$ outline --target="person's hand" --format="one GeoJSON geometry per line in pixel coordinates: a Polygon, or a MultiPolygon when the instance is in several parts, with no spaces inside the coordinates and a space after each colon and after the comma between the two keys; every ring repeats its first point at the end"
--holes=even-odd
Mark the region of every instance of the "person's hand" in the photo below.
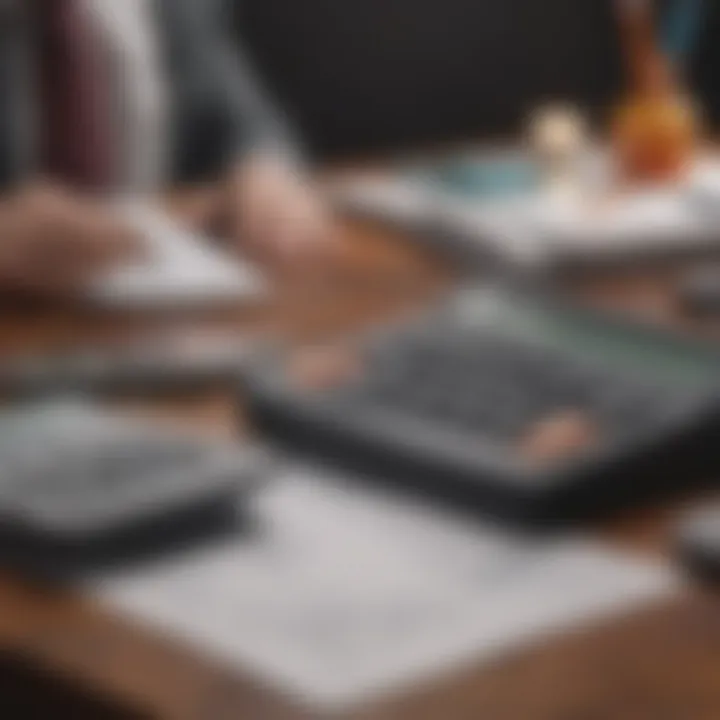
{"type": "Polygon", "coordinates": [[[59,187],[39,184],[27,188],[0,202],[0,284],[6,289],[50,295],[75,291],[94,275],[137,253],[137,241],[132,231],[123,224],[111,210],[98,201],[77,197],[59,187]]]}
{"type": "Polygon", "coordinates": [[[229,215],[231,236],[237,247],[269,257],[282,263],[320,260],[332,248],[333,238],[331,218],[328,209],[310,179],[281,158],[267,154],[248,158],[232,171],[229,184],[229,215]]]}

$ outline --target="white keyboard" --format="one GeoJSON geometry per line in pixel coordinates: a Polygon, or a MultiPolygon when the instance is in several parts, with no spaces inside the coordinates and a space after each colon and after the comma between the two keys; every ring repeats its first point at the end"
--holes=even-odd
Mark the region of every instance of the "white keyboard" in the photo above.
{"type": "Polygon", "coordinates": [[[159,209],[147,204],[132,202],[121,205],[120,210],[123,217],[139,232],[146,242],[146,253],[140,263],[114,269],[110,274],[95,281],[90,288],[91,298],[102,305],[124,307],[169,307],[217,304],[256,298],[263,295],[266,287],[263,277],[257,269],[239,259],[227,257],[224,253],[211,245],[209,241],[174,222],[159,209]]]}

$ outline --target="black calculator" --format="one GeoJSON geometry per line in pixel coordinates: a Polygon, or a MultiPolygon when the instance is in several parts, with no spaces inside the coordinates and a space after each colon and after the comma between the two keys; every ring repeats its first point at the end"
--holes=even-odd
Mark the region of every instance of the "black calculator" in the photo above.
{"type": "Polygon", "coordinates": [[[720,356],[713,347],[655,328],[597,312],[542,293],[496,286],[462,288],[420,316],[349,341],[258,357],[246,367],[243,396],[258,430],[279,444],[358,470],[364,476],[499,518],[532,525],[566,523],[707,479],[720,458],[720,356]]]}
{"type": "Polygon", "coordinates": [[[128,418],[83,399],[60,398],[3,407],[0,418],[0,564],[42,579],[62,581],[85,577],[112,567],[128,565],[232,532],[243,523],[245,504],[261,474],[258,455],[250,449],[166,428],[144,420],[128,418]]]}

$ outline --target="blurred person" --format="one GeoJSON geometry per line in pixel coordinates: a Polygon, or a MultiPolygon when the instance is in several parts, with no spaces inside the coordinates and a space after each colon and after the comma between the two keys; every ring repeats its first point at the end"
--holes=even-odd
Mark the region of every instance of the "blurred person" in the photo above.
{"type": "Polygon", "coordinates": [[[220,182],[216,211],[234,242],[287,259],[310,253],[328,240],[328,216],[308,177],[290,129],[256,81],[248,63],[228,31],[231,26],[228,0],[0,0],[0,181],[5,192],[0,198],[0,283],[70,287],[100,267],[134,250],[134,241],[105,203],[106,196],[155,194],[171,183],[213,180],[220,182]]]}

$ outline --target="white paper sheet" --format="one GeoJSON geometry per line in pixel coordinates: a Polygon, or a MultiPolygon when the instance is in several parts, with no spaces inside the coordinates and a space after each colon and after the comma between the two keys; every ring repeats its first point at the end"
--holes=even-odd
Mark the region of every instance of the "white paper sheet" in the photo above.
{"type": "Polygon", "coordinates": [[[286,471],[259,499],[260,534],[251,540],[241,538],[137,573],[103,580],[95,589],[102,601],[142,622],[164,630],[223,660],[239,665],[322,709],[344,707],[375,698],[379,692],[397,691],[465,663],[487,658],[551,631],[590,621],[610,612],[623,611],[673,590],[674,578],[658,567],[619,555],[577,538],[549,543],[523,541],[482,525],[328,478],[308,469],[286,471]]]}
{"type": "Polygon", "coordinates": [[[130,201],[119,204],[118,210],[122,216],[142,237],[144,244],[142,261],[116,268],[93,284],[90,296],[104,304],[126,307],[202,306],[208,304],[261,297],[267,288],[263,277],[258,269],[247,262],[224,255],[211,241],[176,223],[159,208],[140,201],[130,201]]]}
{"type": "Polygon", "coordinates": [[[331,187],[330,194],[337,202],[358,212],[410,226],[411,231],[419,226],[449,231],[446,243],[461,242],[463,251],[472,246],[498,253],[509,261],[524,266],[542,265],[568,257],[601,257],[626,253],[634,255],[710,247],[720,243],[716,228],[718,198],[720,194],[720,161],[713,157],[701,161],[684,186],[667,189],[649,189],[602,202],[602,194],[593,200],[579,192],[560,193],[558,197],[552,190],[506,199],[479,199],[432,190],[410,177],[396,176],[343,181],[331,187]]]}

